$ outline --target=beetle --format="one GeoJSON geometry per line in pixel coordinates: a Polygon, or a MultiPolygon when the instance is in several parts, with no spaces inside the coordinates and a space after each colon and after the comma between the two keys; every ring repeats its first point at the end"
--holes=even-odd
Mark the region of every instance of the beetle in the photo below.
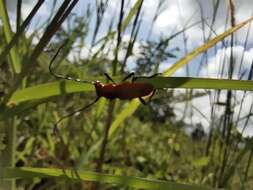
{"type": "MultiPolygon", "coordinates": [[[[156,90],[152,84],[148,83],[144,83],[136,82],[136,79],[140,77],[135,77],[133,72],[126,76],[121,82],[122,83],[116,84],[115,81],[106,73],[104,73],[105,77],[110,81],[113,82],[108,84],[103,84],[103,83],[97,80],[98,81],[89,81],[78,79],[77,79],[67,76],[62,75],[54,72],[52,68],[53,63],[60,51],[63,46],[61,46],[51,60],[49,64],[49,70],[51,74],[55,77],[59,79],[62,79],[69,80],[81,83],[89,83],[94,85],[96,92],[97,97],[94,101],[87,105],[71,113],[64,116],[56,122],[54,131],[57,130],[57,126],[62,120],[86,109],[96,103],[101,97],[105,97],[107,99],[112,100],[117,98],[121,100],[130,100],[135,98],[139,98],[140,102],[145,105],[148,103],[142,98],[146,96],[150,95],[149,98],[148,102],[150,102],[156,90]],[[126,80],[130,78],[132,78],[132,82],[127,82],[126,80]]],[[[152,78],[158,75],[159,74],[154,74],[154,75],[144,78],[152,78]]]]}
{"type": "MultiPolygon", "coordinates": [[[[113,83],[109,84],[104,84],[99,81],[97,81],[93,83],[95,87],[96,91],[97,97],[104,97],[110,100],[112,100],[116,98],[123,100],[130,100],[134,98],[138,98],[142,102],[140,103],[146,104],[146,103],[142,97],[150,95],[151,98],[154,94],[155,90],[152,84],[148,83],[143,83],[135,82],[136,78],[138,77],[134,77],[134,73],[131,73],[123,79],[121,83],[117,84],[113,81],[111,77],[106,73],[105,72],[105,76],[113,83]],[[129,82],[125,82],[129,77],[133,77],[131,83],[129,82]]],[[[153,76],[150,77],[154,77],[154,74],[153,76]]]]}

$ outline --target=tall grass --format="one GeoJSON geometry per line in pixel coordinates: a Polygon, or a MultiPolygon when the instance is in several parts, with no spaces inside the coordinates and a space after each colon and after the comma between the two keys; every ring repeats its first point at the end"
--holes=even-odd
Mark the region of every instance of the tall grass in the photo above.
{"type": "MultiPolygon", "coordinates": [[[[102,98],[96,105],[80,115],[66,119],[60,123],[58,137],[53,130],[54,124],[64,115],[89,102],[95,96],[89,94],[95,90],[91,84],[81,84],[70,81],[57,81],[49,74],[48,65],[51,56],[50,52],[62,44],[66,44],[55,63],[57,72],[93,81],[98,79],[104,82],[108,82],[102,77],[96,77],[106,70],[119,82],[129,67],[129,61],[135,53],[134,48],[140,38],[143,21],[143,0],[136,0],[132,5],[127,1],[121,0],[108,28],[104,29],[103,23],[109,8],[109,1],[97,1],[93,4],[84,4],[88,7],[83,7],[81,16],[76,14],[74,8],[82,4],[77,0],[69,1],[65,0],[58,4],[54,0],[52,12],[43,24],[38,33],[43,32],[38,39],[36,30],[32,36],[25,35],[27,29],[46,1],[38,1],[26,19],[22,23],[21,12],[21,0],[17,4],[16,32],[12,28],[4,0],[0,0],[1,34],[4,38],[4,44],[0,46],[0,72],[4,76],[0,88],[0,164],[1,174],[0,189],[16,189],[15,179],[19,180],[21,188],[28,189],[80,188],[93,189],[113,189],[115,183],[120,188],[125,189],[129,187],[145,189],[207,189],[230,188],[234,185],[238,188],[244,189],[251,186],[252,139],[246,139],[237,132],[236,128],[241,119],[243,102],[247,96],[246,91],[253,91],[252,81],[232,80],[236,65],[232,47],[236,46],[235,31],[247,26],[253,19],[252,17],[243,22],[237,23],[235,18],[236,8],[232,0],[228,1],[230,26],[224,32],[219,34],[213,29],[217,16],[220,1],[213,1],[213,16],[208,26],[202,9],[200,17],[202,30],[209,29],[208,36],[203,32],[204,45],[188,51],[186,33],[188,29],[195,26],[186,24],[182,30],[156,42],[151,40],[154,24],[164,5],[160,0],[147,36],[147,41],[143,48],[143,56],[137,60],[139,67],[137,72],[143,75],[157,72],[164,61],[175,57],[174,51],[167,51],[170,46],[170,42],[179,36],[183,36],[186,55],[171,66],[165,69],[161,75],[155,78],[139,77],[136,82],[149,82],[159,91],[156,99],[150,105],[141,107],[139,101],[135,99],[126,103],[116,100],[109,102],[102,98]],[[191,90],[183,94],[183,101],[190,103],[184,109],[185,118],[189,107],[192,115],[196,109],[204,118],[204,113],[191,102],[196,98],[208,95],[213,102],[208,136],[202,140],[196,140],[185,135],[185,123],[175,121],[174,108],[171,104],[180,102],[180,95],[169,97],[165,89],[177,89],[206,89],[202,95],[191,90]],[[192,60],[202,54],[199,70],[209,63],[209,54],[204,52],[213,47],[217,53],[216,44],[220,42],[225,47],[231,47],[227,79],[215,79],[186,77],[171,77],[179,69],[186,68],[189,75],[192,60]],[[233,90],[245,91],[242,97],[239,115],[234,116],[236,94],[233,90]],[[167,111],[163,122],[152,120],[152,110],[167,111]],[[135,135],[143,132],[142,136],[138,136],[138,143],[132,141],[135,135]],[[81,52],[85,47],[89,50],[85,58],[81,52]],[[225,101],[220,98],[224,90],[227,90],[225,101]],[[38,179],[28,185],[26,178],[38,179]],[[223,114],[217,116],[219,107],[222,107],[223,114]],[[123,37],[129,33],[129,39],[126,43],[123,37]],[[71,61],[67,59],[70,52],[72,56],[71,61]],[[206,91],[210,89],[217,90],[213,93],[206,91]],[[125,53],[121,60],[120,56],[124,49],[125,53]],[[223,40],[230,36],[229,43],[223,40]],[[145,148],[136,148],[145,143],[145,148]],[[197,152],[198,158],[192,153],[197,152]],[[66,168],[74,168],[78,173],[73,170],[66,168]],[[86,170],[94,170],[94,173],[86,170]],[[157,145],[152,144],[153,140],[157,145]]],[[[251,114],[251,108],[245,119],[244,129],[249,125],[251,114]]],[[[225,77],[225,60],[219,70],[225,77]]],[[[244,45],[246,49],[248,40],[246,36],[244,45]]],[[[247,80],[252,78],[251,70],[247,80]]],[[[161,117],[157,111],[154,117],[161,117]]]]}

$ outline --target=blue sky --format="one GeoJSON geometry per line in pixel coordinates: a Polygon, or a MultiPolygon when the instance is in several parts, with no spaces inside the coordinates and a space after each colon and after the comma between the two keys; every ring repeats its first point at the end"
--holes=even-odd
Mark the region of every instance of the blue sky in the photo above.
{"type": "MultiPolygon", "coordinates": [[[[206,18],[206,22],[210,25],[211,19],[214,12],[213,0],[164,0],[160,13],[154,25],[154,29],[150,38],[157,41],[161,36],[166,37],[170,36],[174,32],[181,30],[187,24],[194,23],[200,20],[201,17],[206,18]]],[[[185,36],[187,40],[186,44],[183,43],[183,37],[181,36],[171,41],[170,48],[179,47],[181,51],[177,54],[177,58],[166,60],[160,68],[161,72],[182,57],[188,52],[204,43],[203,34],[207,37],[210,33],[213,38],[215,35],[208,26],[199,24],[186,31],[185,36]]],[[[236,64],[234,78],[238,79],[241,73],[249,71],[253,58],[253,33],[249,34],[246,47],[244,45],[248,28],[248,26],[240,30],[236,34],[236,42],[233,51],[236,64]],[[243,63],[241,67],[239,66],[241,61],[243,63]]],[[[209,51],[208,58],[206,65],[201,68],[199,75],[203,77],[226,78],[226,72],[230,55],[230,48],[223,47],[218,44],[216,51],[212,50],[209,51]],[[221,69],[222,64],[226,65],[224,74],[221,74],[221,69]]],[[[139,55],[140,49],[140,44],[145,43],[147,39],[147,34],[159,2],[159,0],[144,0],[142,12],[142,19],[143,21],[141,31],[134,49],[135,55],[128,61],[130,66],[139,55]]],[[[210,115],[211,104],[213,103],[212,96],[207,96],[192,100],[192,105],[198,108],[207,118],[202,117],[197,111],[185,118],[188,123],[201,123],[207,128],[210,124],[210,115]],[[210,105],[209,107],[206,102],[210,105]]],[[[225,25],[228,12],[228,1],[222,0],[219,6],[216,19],[212,30],[217,34],[221,33],[229,28],[229,24],[225,25]]],[[[253,0],[236,0],[236,22],[238,23],[250,17],[253,13],[253,0]]],[[[98,39],[106,34],[109,22],[119,11],[119,0],[111,0],[107,11],[104,17],[104,23],[99,32],[98,39]]],[[[49,16],[52,0],[46,0],[38,15],[31,26],[30,30],[49,16]]],[[[93,11],[94,9],[94,0],[80,0],[74,11],[80,15],[84,14],[89,2],[93,11]]],[[[28,0],[23,0],[24,3],[22,11],[24,17],[28,14],[36,1],[28,0]]],[[[201,55],[190,63],[191,72],[190,73],[191,76],[196,76],[196,70],[201,60],[201,55]]],[[[243,112],[242,116],[248,113],[253,98],[250,92],[243,106],[243,112]]],[[[82,57],[88,56],[88,52],[96,50],[98,47],[90,48],[90,38],[88,38],[86,46],[82,50],[82,57]]],[[[16,0],[7,0],[9,11],[15,13],[16,0]]],[[[179,111],[177,114],[179,118],[185,108],[184,104],[179,102],[176,106],[179,111]]],[[[129,0],[126,4],[125,13],[137,1],[129,0]]],[[[177,76],[186,76],[185,67],[176,73],[177,76]]],[[[234,101],[239,101],[242,96],[242,92],[237,92],[234,101]]],[[[126,42],[129,38],[129,34],[126,32],[123,37],[126,42]]],[[[222,108],[219,108],[216,113],[220,116],[223,112],[222,108]]],[[[112,58],[113,54],[108,53],[108,59],[112,58]]],[[[235,107],[235,113],[239,112],[239,107],[235,107]]],[[[249,128],[247,134],[253,133],[249,128]]],[[[58,0],[58,6],[62,1],[58,0]]]]}

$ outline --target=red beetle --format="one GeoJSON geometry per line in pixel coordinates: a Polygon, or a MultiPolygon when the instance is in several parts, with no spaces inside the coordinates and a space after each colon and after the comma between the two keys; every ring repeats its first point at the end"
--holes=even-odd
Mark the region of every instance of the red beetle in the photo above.
{"type": "MultiPolygon", "coordinates": [[[[111,78],[108,74],[105,73],[105,76],[113,83],[109,84],[104,84],[99,81],[97,81],[93,83],[95,87],[97,96],[98,98],[103,97],[104,97],[110,100],[117,98],[121,99],[122,100],[129,100],[135,98],[139,98],[142,103],[146,104],[142,97],[145,96],[149,95],[153,96],[155,91],[154,87],[149,83],[143,83],[133,82],[138,78],[134,77],[133,77],[132,82],[126,82],[124,81],[131,77],[134,76],[134,72],[125,77],[120,84],[116,84],[111,78]]],[[[154,74],[153,76],[150,77],[154,77],[154,74]]]]}

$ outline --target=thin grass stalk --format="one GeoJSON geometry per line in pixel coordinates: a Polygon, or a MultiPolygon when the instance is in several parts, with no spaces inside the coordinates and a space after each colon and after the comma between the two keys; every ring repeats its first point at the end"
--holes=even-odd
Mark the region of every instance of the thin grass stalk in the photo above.
{"type": "Polygon", "coordinates": [[[102,167],[103,165],[105,152],[108,141],[108,136],[109,132],[113,117],[113,112],[115,105],[115,101],[111,101],[109,106],[108,109],[108,113],[107,122],[106,122],[104,138],[102,142],[102,145],[99,158],[99,161],[96,167],[96,171],[99,172],[103,171],[102,170],[102,167]]]}
{"type": "MultiPolygon", "coordinates": [[[[219,66],[218,72],[219,70],[219,72],[217,76],[222,77],[220,76],[224,76],[225,71],[225,67],[226,65],[224,64],[226,60],[227,57],[225,55],[225,51],[223,54],[224,59],[220,59],[219,66]]],[[[225,30],[230,27],[228,25],[229,19],[229,10],[227,10],[226,18],[225,21],[224,28],[225,30]]],[[[222,47],[220,48],[224,48],[226,49],[228,47],[226,43],[224,43],[226,42],[222,43],[222,47]]],[[[219,101],[221,93],[221,91],[217,91],[219,92],[216,94],[218,94],[217,101],[219,101]]],[[[214,52],[217,53],[217,52],[218,51],[214,52]]]]}
{"type": "Polygon", "coordinates": [[[225,172],[223,177],[222,181],[223,179],[223,184],[221,184],[225,187],[226,185],[227,187],[230,180],[234,174],[236,170],[237,168],[238,170],[238,163],[242,162],[242,161],[244,157],[247,153],[249,149],[249,148],[250,147],[246,146],[241,150],[240,150],[234,159],[233,162],[229,168],[227,168],[226,173],[225,172]]]}
{"type": "MultiPolygon", "coordinates": [[[[111,101],[108,108],[108,114],[107,121],[105,126],[105,130],[103,140],[101,146],[99,157],[99,158],[96,164],[96,172],[101,172],[102,170],[103,165],[104,161],[105,152],[108,142],[108,137],[109,133],[113,118],[113,113],[115,105],[115,101],[111,101]]],[[[115,75],[117,71],[118,54],[121,42],[122,41],[121,37],[121,32],[122,23],[124,15],[124,0],[122,0],[121,3],[121,7],[120,12],[118,25],[117,29],[118,33],[117,38],[117,44],[115,50],[114,59],[112,63],[112,67],[113,67],[112,71],[112,75],[115,75]]],[[[99,189],[99,184],[97,183],[93,183],[90,189],[92,190],[96,190],[99,189]]]]}
{"type": "Polygon", "coordinates": [[[95,41],[100,27],[104,16],[104,14],[108,6],[108,0],[106,0],[104,3],[103,0],[99,0],[101,1],[99,3],[98,0],[96,0],[96,22],[95,27],[92,38],[91,42],[91,46],[92,48],[95,44],[95,41]]]}
{"type": "Polygon", "coordinates": [[[135,32],[135,35],[134,33],[132,37],[132,33],[128,44],[127,50],[122,63],[121,68],[121,73],[124,73],[124,69],[125,69],[128,58],[131,56],[133,48],[137,38],[141,24],[140,22],[137,26],[137,28],[135,32]]]}
{"type": "MultiPolygon", "coordinates": [[[[103,140],[102,142],[100,151],[98,161],[97,160],[95,171],[98,172],[102,172],[102,168],[103,166],[104,160],[106,149],[108,142],[108,137],[109,133],[113,118],[113,112],[115,105],[115,99],[114,101],[110,101],[110,103],[108,109],[108,115],[105,127],[104,135],[103,140]]],[[[90,190],[95,190],[99,189],[99,183],[92,183],[90,190]]]]}
{"type": "MultiPolygon", "coordinates": [[[[227,182],[228,178],[225,181],[224,176],[227,165],[229,157],[229,153],[231,148],[230,142],[231,136],[231,132],[233,124],[232,117],[233,119],[232,104],[232,92],[230,89],[227,93],[226,105],[225,112],[224,122],[223,131],[223,137],[225,137],[225,141],[223,156],[222,164],[220,170],[219,184],[218,187],[224,187],[227,182]]],[[[229,65],[228,71],[229,79],[232,79],[234,70],[234,63],[235,65],[233,53],[234,39],[234,34],[231,34],[230,47],[231,47],[229,65]]],[[[230,13],[231,27],[233,27],[236,25],[235,22],[235,8],[233,0],[229,0],[229,7],[230,13]]]]}
{"type": "MultiPolygon", "coordinates": [[[[206,145],[205,152],[205,156],[208,156],[209,154],[210,149],[213,142],[212,140],[213,140],[214,121],[214,116],[215,118],[214,112],[215,114],[214,109],[215,111],[214,103],[211,107],[211,118],[210,129],[207,142],[206,145]]],[[[214,29],[212,29],[216,19],[217,13],[218,8],[220,4],[220,1],[218,0],[215,1],[217,2],[213,1],[213,4],[214,10],[211,23],[209,27],[210,28],[210,32],[207,38],[208,40],[211,36],[213,31],[214,32],[216,32],[212,30],[214,29]]],[[[217,52],[216,48],[215,47],[215,52],[217,52]]],[[[204,173],[202,173],[202,174],[204,178],[204,173]]],[[[207,64],[207,61],[208,57],[207,57],[206,62],[207,64]]],[[[216,47],[216,46],[217,45],[213,46],[216,47]]],[[[212,98],[210,97],[209,97],[210,99],[212,98]]],[[[200,67],[201,69],[201,66],[200,67]]]]}
{"type": "MultiPolygon", "coordinates": [[[[245,48],[247,48],[249,41],[250,43],[249,36],[251,31],[252,23],[250,22],[248,27],[245,39],[243,46],[245,48]]],[[[244,52],[240,60],[240,63],[237,75],[240,76],[240,74],[242,67],[245,55],[245,54],[244,52]]]]}
{"type": "MultiPolygon", "coordinates": [[[[185,52],[183,52],[186,56],[188,53],[187,42],[188,40],[186,36],[185,30],[185,26],[184,25],[182,34],[183,44],[183,51],[185,52]]],[[[191,111],[192,111],[190,107],[190,101],[186,101],[186,103],[182,106],[184,106],[183,111],[182,118],[180,119],[184,120],[187,114],[188,110],[189,107],[191,111]]],[[[186,76],[189,76],[189,65],[187,64],[185,68],[186,74],[186,76]]],[[[181,15],[182,15],[179,3],[178,6],[177,4],[179,11],[180,19],[181,23],[183,19],[181,15]]],[[[186,97],[187,96],[192,96],[189,94],[193,92],[192,91],[185,90],[186,97]]],[[[192,118],[191,116],[190,118],[192,118]]],[[[178,4],[178,1],[177,2],[178,4]]]]}
{"type": "Polygon", "coordinates": [[[18,0],[17,3],[17,8],[16,12],[17,10],[16,15],[16,31],[18,31],[20,27],[21,23],[21,14],[22,4],[22,0],[18,0]]]}
{"type": "MultiPolygon", "coordinates": [[[[219,146],[217,147],[218,151],[218,156],[219,164],[215,166],[215,170],[213,179],[213,186],[217,187],[219,183],[220,177],[222,175],[221,172],[221,165],[223,159],[222,157],[225,144],[223,140],[224,138],[225,140],[226,125],[223,124],[227,121],[225,121],[224,117],[221,117],[220,119],[220,123],[216,126],[221,126],[221,135],[219,131],[216,138],[217,142],[218,140],[219,146]]],[[[225,68],[225,64],[223,63],[227,60],[224,59],[227,57],[223,56],[225,57],[222,61],[222,58],[219,63],[219,71],[218,75],[223,76],[224,74],[225,68]]],[[[220,89],[217,93],[217,97],[216,101],[220,103],[221,91],[220,89]]],[[[229,17],[229,10],[226,15],[225,29],[227,28],[229,17]]],[[[225,43],[221,44],[223,45],[222,48],[227,47],[225,43]]],[[[222,105],[226,104],[222,102],[223,103],[222,105]]],[[[212,150],[215,151],[215,149],[212,150]]]]}
{"type": "Polygon", "coordinates": [[[130,39],[128,44],[127,51],[123,60],[121,68],[121,73],[125,72],[124,71],[124,67],[125,68],[128,57],[131,56],[133,47],[135,43],[137,36],[139,32],[140,26],[142,24],[138,24],[139,17],[141,10],[143,2],[144,1],[142,1],[140,6],[139,6],[134,20],[133,25],[130,36],[130,39]]]}
{"type": "MultiPolygon", "coordinates": [[[[205,18],[203,12],[204,14],[201,4],[199,0],[196,2],[198,2],[201,12],[201,19],[203,35],[203,39],[204,43],[210,39],[213,32],[217,36],[216,32],[214,31],[213,30],[213,26],[215,22],[217,14],[218,6],[219,8],[220,1],[213,2],[213,13],[211,22],[210,26],[207,22],[207,19],[205,18]],[[205,25],[207,25],[208,26],[210,30],[206,38],[205,35],[205,25]]],[[[197,71],[197,76],[199,75],[201,70],[203,66],[203,64],[204,62],[206,66],[208,62],[208,56],[207,52],[204,52],[199,65],[197,71]]],[[[217,50],[216,45],[214,47],[216,53],[217,50]]]]}
{"type": "Polygon", "coordinates": [[[123,0],[121,0],[121,6],[120,10],[119,19],[117,27],[117,42],[114,54],[114,59],[112,63],[112,71],[113,75],[116,75],[118,62],[118,55],[120,47],[122,40],[122,32],[124,32],[120,29],[122,29],[122,25],[124,16],[124,7],[125,1],[123,0]]]}
{"type": "Polygon", "coordinates": [[[251,164],[252,164],[253,152],[253,148],[251,148],[251,149],[247,163],[246,169],[244,175],[244,179],[243,180],[244,182],[248,182],[248,176],[251,164]]]}
{"type": "MultiPolygon", "coordinates": [[[[242,113],[242,110],[246,95],[246,93],[244,90],[242,101],[241,100],[240,105],[239,112],[237,118],[235,122],[235,126],[237,126],[239,122],[241,113],[242,113]]],[[[250,32],[251,24],[250,22],[249,25],[246,36],[243,47],[246,48],[248,43],[249,36],[250,32]]],[[[241,58],[240,63],[239,70],[237,74],[239,76],[240,71],[241,71],[242,66],[245,55],[245,54],[244,52],[241,58]]],[[[251,63],[251,67],[248,78],[247,80],[251,80],[252,78],[252,69],[253,63],[251,63]]]]}
{"type": "MultiPolygon", "coordinates": [[[[247,94],[245,90],[243,93],[243,96],[240,102],[240,105],[238,114],[237,118],[235,122],[235,126],[238,126],[240,120],[240,116],[243,110],[243,104],[245,103],[245,99],[247,94]]],[[[248,28],[244,44],[245,49],[247,47],[249,34],[250,33],[251,23],[250,23],[248,28]]],[[[239,141],[237,141],[233,150],[231,158],[234,158],[236,153],[239,149],[239,141]]],[[[248,124],[250,117],[250,115],[248,115],[247,117],[246,115],[246,120],[242,129],[241,135],[242,133],[242,136],[248,124]]],[[[249,73],[247,80],[252,80],[253,64],[253,62],[252,61],[249,73]]],[[[239,70],[240,71],[242,66],[243,60],[245,54],[243,52],[243,55],[240,62],[240,66],[239,70]]],[[[251,113],[253,109],[253,104],[252,102],[249,113],[251,113]]],[[[239,76],[239,71],[238,73],[239,76]]]]}
{"type": "MultiPolygon", "coordinates": [[[[108,143],[108,137],[113,118],[113,113],[115,105],[115,101],[111,101],[109,106],[108,109],[108,115],[106,124],[105,129],[104,137],[102,142],[100,152],[99,159],[97,162],[96,166],[96,170],[97,172],[101,172],[104,161],[104,157],[106,148],[108,143]]],[[[120,11],[119,20],[117,28],[118,35],[117,36],[117,44],[115,50],[113,63],[112,61],[112,74],[113,76],[116,75],[117,70],[118,54],[120,46],[122,39],[121,32],[123,32],[122,29],[122,25],[124,14],[124,4],[125,4],[124,0],[122,0],[121,3],[121,7],[120,11]]],[[[93,183],[90,189],[92,190],[96,190],[99,188],[99,184],[97,183],[93,183]]]]}

